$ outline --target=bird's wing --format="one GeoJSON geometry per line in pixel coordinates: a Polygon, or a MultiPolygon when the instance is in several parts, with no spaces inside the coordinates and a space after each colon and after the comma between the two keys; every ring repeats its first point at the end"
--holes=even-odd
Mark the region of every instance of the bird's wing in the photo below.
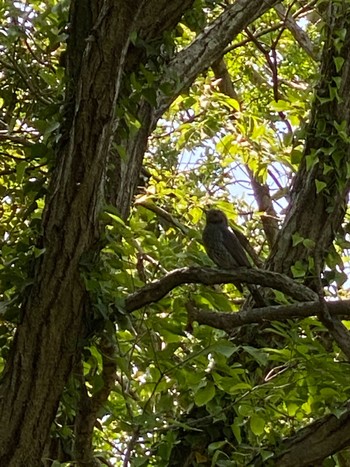
{"type": "Polygon", "coordinates": [[[251,266],[247,256],[243,248],[236,235],[231,231],[226,228],[222,231],[223,235],[223,243],[225,247],[231,255],[236,261],[239,266],[249,267],[251,266]]]}

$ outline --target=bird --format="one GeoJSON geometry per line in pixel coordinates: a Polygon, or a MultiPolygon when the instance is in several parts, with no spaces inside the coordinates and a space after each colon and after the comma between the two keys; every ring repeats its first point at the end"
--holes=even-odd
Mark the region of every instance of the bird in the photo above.
{"type": "MultiPolygon", "coordinates": [[[[206,225],[203,231],[202,236],[203,244],[209,257],[219,268],[227,270],[239,267],[245,267],[250,268],[252,267],[246,254],[242,246],[235,233],[229,229],[228,219],[224,212],[218,209],[205,210],[206,220],[206,225]]],[[[255,301],[258,306],[265,306],[264,300],[257,288],[253,285],[247,285],[255,301]]],[[[242,294],[243,290],[241,283],[234,284],[242,294]]]]}

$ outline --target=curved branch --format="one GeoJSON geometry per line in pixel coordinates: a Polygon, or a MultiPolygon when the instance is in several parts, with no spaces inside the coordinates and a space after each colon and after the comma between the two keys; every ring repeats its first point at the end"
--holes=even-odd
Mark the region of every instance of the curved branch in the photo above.
{"type": "Polygon", "coordinates": [[[238,268],[234,271],[224,271],[215,269],[198,267],[188,267],[174,270],[160,279],[152,282],[126,298],[125,305],[125,311],[130,313],[144,306],[158,301],[177,286],[184,284],[196,284],[194,283],[209,285],[238,282],[237,281],[249,284],[256,284],[278,290],[298,301],[313,301],[318,299],[317,294],[307,287],[294,281],[285,275],[255,268],[238,268]]]}
{"type": "MultiPolygon", "coordinates": [[[[350,402],[348,401],[344,407],[344,411],[339,417],[333,414],[327,415],[321,419],[316,421],[302,429],[293,436],[283,441],[280,446],[280,453],[273,458],[271,460],[275,466],[292,467],[296,466],[303,467],[311,465],[321,465],[324,459],[350,445],[350,402]]],[[[251,464],[257,467],[266,464],[261,460],[256,460],[251,464]]]]}

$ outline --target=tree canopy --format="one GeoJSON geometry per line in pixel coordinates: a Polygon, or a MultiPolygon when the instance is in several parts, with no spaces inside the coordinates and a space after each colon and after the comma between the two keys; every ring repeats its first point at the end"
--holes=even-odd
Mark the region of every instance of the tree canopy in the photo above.
{"type": "Polygon", "coordinates": [[[350,4],[345,0],[133,0],[16,0],[0,4],[0,197],[0,318],[0,465],[7,466],[218,466],[344,466],[350,463],[350,382],[346,376],[350,357],[349,236],[348,194],[350,186],[350,4]],[[221,270],[208,258],[201,240],[208,206],[224,211],[254,267],[221,270]],[[266,306],[257,305],[249,292],[258,286],[266,306]],[[242,294],[236,282],[246,284],[242,294]]]}

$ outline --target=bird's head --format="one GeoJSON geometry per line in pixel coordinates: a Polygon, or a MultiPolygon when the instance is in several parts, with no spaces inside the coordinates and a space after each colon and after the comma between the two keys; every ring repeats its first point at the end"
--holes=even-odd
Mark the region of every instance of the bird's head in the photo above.
{"type": "Polygon", "coordinates": [[[210,210],[205,210],[207,224],[222,224],[226,226],[228,226],[228,221],[226,216],[221,210],[215,209],[208,209],[210,210]]]}

